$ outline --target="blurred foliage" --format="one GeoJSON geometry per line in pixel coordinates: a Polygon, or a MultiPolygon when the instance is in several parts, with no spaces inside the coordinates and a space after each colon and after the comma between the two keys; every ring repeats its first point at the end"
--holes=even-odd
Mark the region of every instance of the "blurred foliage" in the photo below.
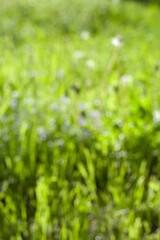
{"type": "Polygon", "coordinates": [[[159,33],[160,11],[156,4],[143,5],[131,1],[81,0],[66,1],[62,0],[18,0],[12,1],[6,0],[1,2],[0,18],[0,159],[0,239],[7,240],[49,239],[74,240],[82,239],[109,240],[158,240],[160,236],[160,123],[160,87],[159,80],[160,72],[159,33]]]}

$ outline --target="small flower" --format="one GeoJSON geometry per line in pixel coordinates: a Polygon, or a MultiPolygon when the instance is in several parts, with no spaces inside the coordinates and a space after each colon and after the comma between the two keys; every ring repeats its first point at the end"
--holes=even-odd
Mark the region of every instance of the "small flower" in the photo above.
{"type": "Polygon", "coordinates": [[[34,99],[30,97],[26,98],[24,98],[23,102],[24,100],[24,104],[28,105],[33,106],[34,102],[34,99]]]}
{"type": "Polygon", "coordinates": [[[121,148],[121,146],[118,142],[115,146],[115,151],[119,151],[121,148]]]}
{"type": "Polygon", "coordinates": [[[90,32],[88,31],[82,31],[80,35],[80,38],[83,40],[88,40],[90,36],[90,32]]]}
{"type": "Polygon", "coordinates": [[[80,126],[82,127],[85,126],[86,122],[84,118],[82,117],[80,117],[78,121],[80,126]]]}
{"type": "Polygon", "coordinates": [[[127,152],[122,150],[122,151],[116,153],[116,157],[119,158],[126,158],[128,156],[127,152]]]}
{"type": "Polygon", "coordinates": [[[49,119],[48,124],[49,122],[50,126],[55,126],[55,120],[53,119],[49,119]]]}
{"type": "Polygon", "coordinates": [[[59,147],[63,147],[64,143],[64,140],[63,139],[59,139],[57,140],[57,144],[59,147]]]}
{"type": "Polygon", "coordinates": [[[48,147],[51,148],[55,145],[54,144],[52,141],[48,141],[48,147]]]}
{"type": "Polygon", "coordinates": [[[122,45],[122,36],[120,35],[115,36],[117,37],[112,38],[111,42],[113,46],[117,47],[121,47],[122,45]]]}
{"type": "Polygon", "coordinates": [[[82,134],[85,136],[90,136],[91,135],[91,131],[88,129],[83,129],[82,134]]]}
{"type": "Polygon", "coordinates": [[[118,210],[114,213],[117,213],[114,215],[118,216],[127,214],[129,211],[129,209],[127,207],[126,209],[122,209],[118,210]]]}
{"type": "Polygon", "coordinates": [[[100,235],[96,235],[95,240],[103,240],[103,236],[99,234],[100,235]]]}
{"type": "Polygon", "coordinates": [[[120,119],[117,120],[113,122],[113,126],[117,128],[121,128],[123,124],[122,120],[120,119]]]}
{"type": "Polygon", "coordinates": [[[60,158],[58,161],[59,166],[60,165],[63,165],[64,161],[64,159],[60,158]]]}
{"type": "Polygon", "coordinates": [[[80,50],[76,50],[74,53],[74,58],[76,59],[80,59],[84,57],[84,52],[80,50]]]}
{"type": "Polygon", "coordinates": [[[29,77],[31,78],[35,78],[37,76],[37,72],[35,70],[31,70],[29,73],[29,77]]]}
{"type": "Polygon", "coordinates": [[[100,118],[100,112],[97,110],[93,111],[91,111],[90,116],[97,120],[98,119],[100,118]]]}
{"type": "Polygon", "coordinates": [[[155,110],[153,113],[153,122],[155,123],[159,123],[160,121],[160,111],[159,110],[155,110]]]}
{"type": "Polygon", "coordinates": [[[69,100],[68,96],[62,95],[60,98],[60,100],[61,102],[66,104],[70,103],[70,98],[69,100]]]}
{"type": "Polygon", "coordinates": [[[118,137],[119,139],[120,140],[124,140],[125,136],[122,132],[121,135],[120,133],[118,137]]]}
{"type": "Polygon", "coordinates": [[[102,134],[103,137],[105,137],[109,136],[109,132],[107,131],[103,131],[102,134]]]}
{"type": "Polygon", "coordinates": [[[90,59],[86,61],[86,65],[88,68],[93,69],[95,65],[95,62],[91,59],[90,59]]]}
{"type": "Polygon", "coordinates": [[[86,110],[88,106],[87,107],[87,103],[83,102],[78,106],[78,107],[80,111],[85,111],[86,110]]]}
{"type": "Polygon", "coordinates": [[[106,117],[109,118],[113,117],[112,116],[112,112],[108,111],[106,113],[106,117]]]}
{"type": "Polygon", "coordinates": [[[11,137],[7,134],[6,134],[3,136],[3,140],[6,142],[8,142],[10,138],[11,137]]]}
{"type": "Polygon", "coordinates": [[[133,122],[129,122],[128,125],[129,128],[133,128],[135,126],[133,122]]]}
{"type": "Polygon", "coordinates": [[[133,77],[131,75],[125,74],[123,75],[122,75],[120,79],[120,83],[123,85],[127,85],[131,83],[133,81],[133,77]]]}
{"type": "Polygon", "coordinates": [[[57,71],[56,76],[58,79],[63,79],[65,74],[65,71],[62,69],[61,69],[57,71]]]}
{"type": "Polygon", "coordinates": [[[7,115],[3,115],[2,119],[1,117],[1,122],[5,123],[7,120],[7,115]]]}
{"type": "Polygon", "coordinates": [[[101,100],[99,99],[95,99],[94,101],[94,105],[97,107],[99,107],[101,104],[101,100]]]}
{"type": "Polygon", "coordinates": [[[19,94],[20,93],[16,90],[14,90],[14,92],[13,90],[11,94],[12,98],[18,98],[19,94]]]}
{"type": "Polygon", "coordinates": [[[37,130],[37,134],[38,134],[41,140],[41,141],[45,141],[47,137],[46,134],[45,130],[41,128],[38,128],[37,130]]]}
{"type": "Polygon", "coordinates": [[[156,148],[153,152],[154,157],[155,156],[158,156],[159,154],[159,150],[157,149],[156,148]]]}
{"type": "Polygon", "coordinates": [[[51,110],[58,111],[59,109],[58,105],[56,104],[58,103],[52,103],[51,106],[51,110]]]}
{"type": "Polygon", "coordinates": [[[115,4],[117,4],[121,1],[119,0],[112,0],[112,2],[115,4]]]}
{"type": "Polygon", "coordinates": [[[64,122],[64,126],[65,128],[69,128],[71,123],[70,124],[70,120],[65,120],[64,122]]]}
{"type": "Polygon", "coordinates": [[[10,102],[9,107],[10,105],[10,108],[14,110],[14,108],[15,110],[18,104],[18,100],[14,99],[13,98],[10,102]]]}

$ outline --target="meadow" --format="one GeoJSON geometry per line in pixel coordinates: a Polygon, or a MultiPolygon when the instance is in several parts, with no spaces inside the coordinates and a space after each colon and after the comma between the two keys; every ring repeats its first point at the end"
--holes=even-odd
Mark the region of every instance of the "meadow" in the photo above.
{"type": "Polygon", "coordinates": [[[24,0],[1,0],[0,15],[0,240],[160,240],[160,234],[160,81],[160,33],[159,29],[160,17],[160,9],[158,2],[105,0],[24,0]]]}

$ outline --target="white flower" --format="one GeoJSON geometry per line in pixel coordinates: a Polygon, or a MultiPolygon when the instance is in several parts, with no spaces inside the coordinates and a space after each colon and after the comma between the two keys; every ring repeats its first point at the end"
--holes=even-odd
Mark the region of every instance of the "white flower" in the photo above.
{"type": "Polygon", "coordinates": [[[120,140],[124,140],[125,136],[122,132],[121,135],[120,133],[118,137],[119,139],[120,140]]]}
{"type": "Polygon", "coordinates": [[[60,147],[62,147],[64,144],[64,140],[62,139],[58,139],[57,141],[57,145],[60,147]]]}
{"type": "Polygon", "coordinates": [[[76,50],[74,53],[74,58],[76,59],[80,59],[84,57],[84,52],[80,50],[76,50]]]}
{"type": "Polygon", "coordinates": [[[127,152],[122,150],[122,151],[116,153],[116,157],[119,158],[126,158],[128,156],[127,152]]]}
{"type": "Polygon", "coordinates": [[[122,36],[120,35],[115,36],[117,37],[112,38],[111,42],[113,46],[117,47],[121,47],[122,45],[122,36]]]}
{"type": "Polygon", "coordinates": [[[153,122],[155,123],[159,123],[160,121],[160,111],[159,110],[155,110],[153,113],[153,122]]]}
{"type": "Polygon", "coordinates": [[[135,126],[133,122],[129,122],[128,125],[129,128],[133,128],[135,126]]]}
{"type": "Polygon", "coordinates": [[[94,101],[94,105],[97,107],[99,107],[101,104],[101,100],[99,99],[95,99],[94,101]]]}
{"type": "Polygon", "coordinates": [[[112,0],[112,2],[115,4],[117,4],[121,1],[119,0],[112,0]]]}
{"type": "Polygon", "coordinates": [[[34,103],[34,99],[30,97],[26,97],[28,98],[24,98],[24,104],[32,106],[34,103]]]}
{"type": "Polygon", "coordinates": [[[131,75],[125,74],[123,75],[122,75],[120,79],[120,83],[123,85],[127,85],[133,81],[133,77],[131,75]]]}
{"type": "Polygon", "coordinates": [[[96,235],[95,240],[103,240],[103,235],[102,237],[99,233],[99,235],[96,235]]]}
{"type": "Polygon", "coordinates": [[[154,157],[155,156],[158,156],[159,154],[159,150],[157,149],[156,148],[153,152],[154,157]]]}
{"type": "Polygon", "coordinates": [[[82,31],[80,35],[80,38],[83,40],[88,40],[90,36],[90,32],[88,31],[82,31]]]}
{"type": "Polygon", "coordinates": [[[94,68],[95,64],[95,62],[91,59],[90,59],[86,61],[86,64],[88,68],[94,68]]]}
{"type": "Polygon", "coordinates": [[[48,147],[51,148],[54,146],[54,143],[51,141],[48,142],[48,147]]]}
{"type": "Polygon", "coordinates": [[[56,125],[55,124],[55,120],[53,119],[49,119],[48,123],[52,126],[56,125]]]}
{"type": "Polygon", "coordinates": [[[115,146],[115,151],[119,151],[121,148],[120,142],[119,144],[118,142],[115,146]]]}
{"type": "Polygon", "coordinates": [[[129,211],[129,209],[127,208],[125,209],[121,209],[117,211],[116,212],[116,216],[124,215],[128,213],[129,211]]]}
{"type": "Polygon", "coordinates": [[[61,70],[58,70],[56,76],[58,76],[56,77],[60,79],[64,78],[65,72],[63,69],[59,69],[61,70]]]}

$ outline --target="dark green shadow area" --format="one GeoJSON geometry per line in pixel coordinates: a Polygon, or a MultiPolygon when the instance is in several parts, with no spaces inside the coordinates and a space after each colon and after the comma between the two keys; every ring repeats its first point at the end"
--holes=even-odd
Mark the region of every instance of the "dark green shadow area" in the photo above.
{"type": "MultiPolygon", "coordinates": [[[[133,1],[148,5],[149,4],[153,4],[160,5],[160,1],[158,0],[134,0],[133,1]]],[[[129,2],[131,2],[133,0],[128,0],[124,0],[124,1],[129,2]]]]}

